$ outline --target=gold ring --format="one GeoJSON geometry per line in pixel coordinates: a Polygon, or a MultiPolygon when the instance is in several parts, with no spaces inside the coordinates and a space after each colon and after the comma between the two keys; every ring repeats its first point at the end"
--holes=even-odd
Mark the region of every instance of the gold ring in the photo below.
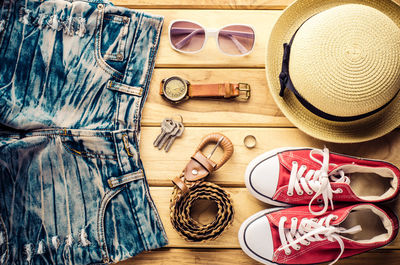
{"type": "Polygon", "coordinates": [[[248,135],[244,138],[243,142],[246,147],[250,149],[254,148],[256,145],[256,137],[252,135],[248,135]]]}

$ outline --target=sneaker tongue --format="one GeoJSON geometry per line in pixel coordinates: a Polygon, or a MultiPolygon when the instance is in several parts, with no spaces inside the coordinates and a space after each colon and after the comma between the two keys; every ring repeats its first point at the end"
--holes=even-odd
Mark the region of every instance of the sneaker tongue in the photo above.
{"type": "Polygon", "coordinates": [[[281,163],[287,170],[291,171],[293,166],[292,167],[292,162],[296,161],[297,162],[301,165],[305,165],[309,169],[315,170],[319,170],[321,167],[321,165],[314,161],[310,159],[308,159],[310,151],[311,150],[296,150],[298,151],[293,151],[281,153],[278,154],[279,159],[281,163]],[[308,158],[306,159],[303,158],[308,158]]]}
{"type": "MultiPolygon", "coordinates": [[[[303,166],[307,166],[307,170],[320,170],[321,168],[321,164],[311,159],[309,159],[311,149],[307,149],[303,150],[296,150],[280,153],[278,154],[279,160],[282,166],[286,168],[290,172],[292,169],[292,162],[296,161],[297,162],[298,162],[300,166],[305,165],[303,166]]],[[[335,169],[339,167],[335,164],[329,164],[328,168],[328,172],[330,172],[335,169]]],[[[320,154],[314,154],[313,156],[322,162],[324,157],[320,154]]]]}

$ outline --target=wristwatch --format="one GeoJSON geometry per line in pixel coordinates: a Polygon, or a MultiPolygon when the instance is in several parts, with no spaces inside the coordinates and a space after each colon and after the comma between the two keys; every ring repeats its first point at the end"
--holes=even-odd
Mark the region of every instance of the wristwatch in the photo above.
{"type": "Polygon", "coordinates": [[[237,98],[243,100],[248,100],[250,97],[250,85],[246,83],[238,83],[234,84],[230,83],[212,84],[190,84],[190,82],[184,79],[177,76],[174,76],[169,78],[161,80],[160,95],[170,102],[175,103],[179,103],[190,98],[223,98],[227,99],[232,98],[237,98]]]}

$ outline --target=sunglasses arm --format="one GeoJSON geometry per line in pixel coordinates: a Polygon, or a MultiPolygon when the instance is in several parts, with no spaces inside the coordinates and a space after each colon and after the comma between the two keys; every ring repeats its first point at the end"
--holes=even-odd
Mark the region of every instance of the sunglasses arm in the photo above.
{"type": "MultiPolygon", "coordinates": [[[[226,30],[222,30],[218,32],[222,35],[230,35],[248,38],[254,38],[254,34],[252,33],[240,31],[226,30]]],[[[198,32],[203,29],[195,28],[182,28],[174,27],[170,29],[171,34],[183,34],[192,33],[197,31],[198,32]]]]}
{"type": "Polygon", "coordinates": [[[180,34],[182,34],[190,32],[191,33],[177,43],[175,44],[176,48],[180,49],[187,44],[187,42],[191,40],[195,35],[205,31],[202,29],[183,29],[175,28],[170,30],[172,34],[172,31],[179,31],[180,34]]]}
{"type": "Polygon", "coordinates": [[[228,36],[236,46],[241,53],[243,53],[243,54],[247,52],[247,49],[233,36],[229,34],[228,36]]]}
{"type": "Polygon", "coordinates": [[[219,33],[222,35],[228,35],[240,37],[247,38],[254,38],[254,34],[252,33],[240,31],[228,30],[221,30],[219,33]]]}

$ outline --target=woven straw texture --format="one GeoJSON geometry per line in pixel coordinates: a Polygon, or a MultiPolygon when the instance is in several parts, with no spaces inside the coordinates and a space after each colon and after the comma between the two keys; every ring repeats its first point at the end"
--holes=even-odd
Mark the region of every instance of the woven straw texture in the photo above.
{"type": "Polygon", "coordinates": [[[382,106],[393,98],[400,88],[400,7],[393,2],[384,0],[344,1],[318,0],[298,0],[286,9],[273,28],[267,47],[266,70],[271,93],[284,114],[299,128],[314,137],[331,142],[360,142],[376,138],[389,132],[400,124],[400,112],[399,95],[381,111],[367,118],[351,122],[340,122],[328,121],[313,114],[302,106],[292,93],[286,92],[284,98],[279,97],[280,86],[278,77],[281,70],[283,51],[283,43],[288,43],[296,31],[300,27],[294,39],[291,52],[289,70],[294,85],[301,95],[313,105],[326,113],[339,116],[353,116],[367,113],[382,106]]]}

